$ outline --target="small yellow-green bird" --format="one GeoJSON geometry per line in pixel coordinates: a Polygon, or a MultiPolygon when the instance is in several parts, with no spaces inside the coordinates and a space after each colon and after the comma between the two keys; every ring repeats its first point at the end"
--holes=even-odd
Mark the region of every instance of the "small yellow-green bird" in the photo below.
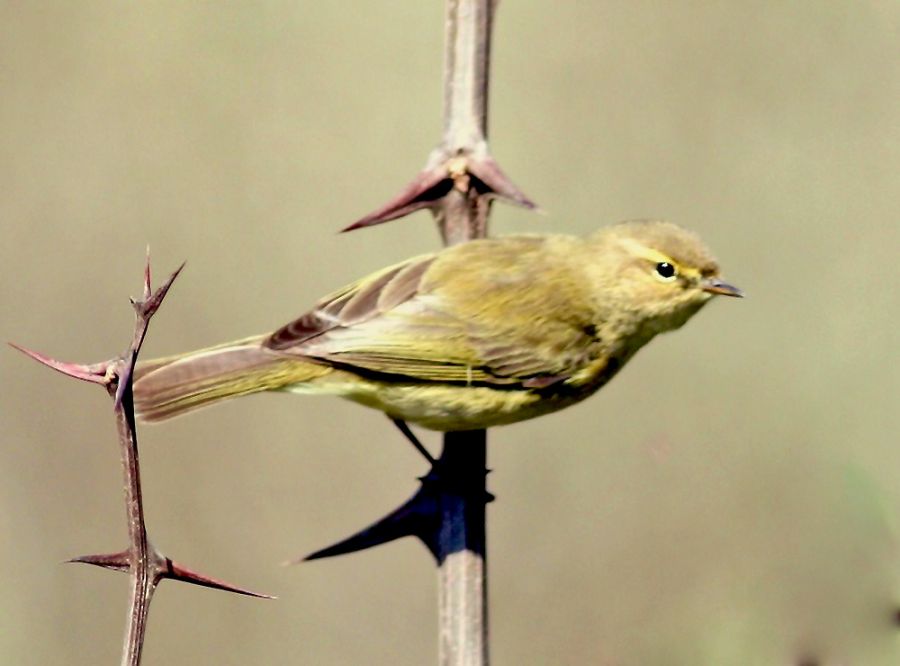
{"type": "Polygon", "coordinates": [[[720,280],[718,265],[697,236],[673,224],[660,221],[630,221],[607,227],[585,238],[562,235],[521,235],[475,240],[390,266],[325,297],[311,310],[271,334],[252,337],[198,351],[139,364],[134,389],[136,412],[145,421],[160,421],[224,399],[265,391],[337,395],[380,410],[396,421],[406,421],[439,431],[471,430],[512,423],[553,412],[583,400],[608,382],[642,346],[657,334],[680,327],[715,295],[742,296],[741,290],[720,280]]]}

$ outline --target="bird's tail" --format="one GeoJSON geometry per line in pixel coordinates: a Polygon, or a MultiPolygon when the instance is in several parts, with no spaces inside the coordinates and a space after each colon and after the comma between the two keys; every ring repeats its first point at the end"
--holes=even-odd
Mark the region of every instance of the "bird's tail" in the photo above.
{"type": "Polygon", "coordinates": [[[321,366],[276,355],[262,346],[263,336],[257,336],[206,349],[140,363],[136,367],[133,389],[136,417],[148,422],[162,421],[225,399],[268,390],[275,390],[291,384],[310,380],[328,371],[321,366]]]}

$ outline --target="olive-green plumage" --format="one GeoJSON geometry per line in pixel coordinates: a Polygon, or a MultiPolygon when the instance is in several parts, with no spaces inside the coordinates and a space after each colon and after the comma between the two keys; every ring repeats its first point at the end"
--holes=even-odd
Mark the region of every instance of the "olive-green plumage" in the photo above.
{"type": "Polygon", "coordinates": [[[139,364],[134,389],[137,414],[146,421],[162,420],[225,398],[263,391],[333,394],[382,410],[392,417],[442,431],[475,429],[515,422],[552,412],[584,399],[602,386],[654,335],[680,327],[715,294],[740,295],[740,291],[720,281],[718,266],[698,237],[668,222],[633,221],[607,227],[584,239],[565,235],[523,235],[471,241],[383,269],[321,300],[313,309],[272,334],[250,338],[191,353],[139,364]]]}

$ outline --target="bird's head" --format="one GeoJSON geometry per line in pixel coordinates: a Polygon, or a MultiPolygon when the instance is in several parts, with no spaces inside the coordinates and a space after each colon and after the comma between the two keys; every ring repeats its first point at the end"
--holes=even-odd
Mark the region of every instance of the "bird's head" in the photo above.
{"type": "Polygon", "coordinates": [[[741,297],[743,291],[721,280],[719,266],[708,249],[698,236],[669,222],[650,220],[640,220],[620,223],[597,232],[590,240],[600,255],[595,261],[601,293],[613,296],[615,302],[610,304],[630,318],[637,327],[652,335],[680,327],[707,302],[717,295],[741,297]]]}

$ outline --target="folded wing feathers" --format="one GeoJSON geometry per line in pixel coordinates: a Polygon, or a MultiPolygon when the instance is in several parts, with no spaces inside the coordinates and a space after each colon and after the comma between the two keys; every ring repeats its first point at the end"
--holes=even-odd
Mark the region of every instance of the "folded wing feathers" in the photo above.
{"type": "Polygon", "coordinates": [[[147,367],[139,366],[138,379],[134,384],[135,408],[138,416],[147,422],[167,419],[216,401],[262,391],[278,389],[288,384],[309,380],[328,372],[328,368],[278,356],[260,346],[260,338],[250,338],[247,344],[232,344],[159,361],[151,361],[147,367]]]}

